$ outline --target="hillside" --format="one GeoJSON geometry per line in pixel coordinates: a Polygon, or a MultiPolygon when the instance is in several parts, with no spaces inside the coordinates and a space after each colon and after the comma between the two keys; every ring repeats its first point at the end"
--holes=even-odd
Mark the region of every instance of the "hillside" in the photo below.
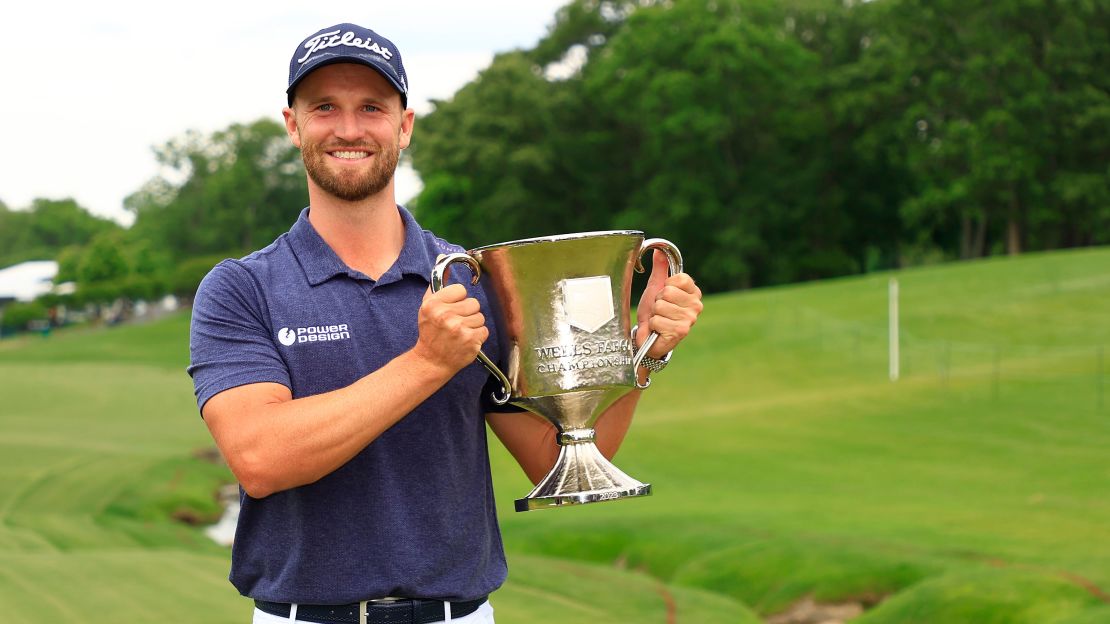
{"type": "MultiPolygon", "coordinates": [[[[1110,360],[1110,248],[964,263],[711,297],[696,332],[647,392],[617,465],[656,488],[651,498],[551,511],[513,513],[512,501],[528,491],[527,481],[499,446],[493,452],[496,490],[510,562],[510,581],[494,600],[500,623],[564,621],[735,623],[777,613],[807,596],[830,602],[855,600],[872,607],[858,622],[1039,623],[1079,624],[1110,621],[1110,360]],[[887,379],[887,283],[896,276],[901,289],[902,379],[887,379]]],[[[195,408],[187,374],[187,317],[179,315],[148,324],[106,329],[78,329],[0,343],[0,605],[12,622],[247,621],[250,607],[226,582],[227,553],[172,516],[196,518],[219,513],[211,494],[227,471],[193,455],[211,444],[195,408]],[[79,605],[62,598],[57,587],[83,597],[79,605]]]]}

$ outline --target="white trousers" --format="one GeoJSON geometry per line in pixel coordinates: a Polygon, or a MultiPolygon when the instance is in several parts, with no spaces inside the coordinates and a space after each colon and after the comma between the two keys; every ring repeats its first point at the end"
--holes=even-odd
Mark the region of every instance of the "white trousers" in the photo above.
{"type": "MultiPolygon", "coordinates": [[[[450,624],[495,624],[494,619],[494,610],[488,601],[479,606],[476,611],[467,616],[450,620],[450,624]]],[[[297,622],[304,622],[304,620],[291,619],[287,617],[282,617],[266,613],[256,608],[255,607],[253,615],[253,624],[289,624],[297,622]]],[[[435,624],[445,624],[442,620],[435,624]]]]}

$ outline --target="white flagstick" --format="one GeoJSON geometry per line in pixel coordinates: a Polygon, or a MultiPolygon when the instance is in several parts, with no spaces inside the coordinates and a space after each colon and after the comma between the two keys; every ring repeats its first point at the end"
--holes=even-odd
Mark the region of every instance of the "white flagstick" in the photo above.
{"type": "Polygon", "coordinates": [[[891,381],[897,381],[900,375],[899,364],[900,360],[899,345],[899,286],[896,278],[890,278],[889,283],[888,297],[889,317],[889,376],[891,381]]]}

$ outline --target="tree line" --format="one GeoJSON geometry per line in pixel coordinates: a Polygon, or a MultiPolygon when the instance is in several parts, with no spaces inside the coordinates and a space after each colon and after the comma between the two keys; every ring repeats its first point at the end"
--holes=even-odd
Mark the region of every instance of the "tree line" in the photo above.
{"type": "Polygon", "coordinates": [[[93,216],[72,200],[35,200],[28,210],[11,210],[0,203],[0,266],[36,259],[56,259],[59,265],[55,283],[75,283],[74,293],[48,295],[31,304],[11,304],[3,315],[3,325],[12,330],[32,319],[44,317],[47,309],[61,304],[71,308],[96,308],[117,302],[150,301],[170,293],[189,301],[204,275],[221,259],[240,256],[266,244],[288,229],[299,210],[307,204],[307,189],[299,152],[290,144],[283,125],[274,120],[261,120],[248,124],[237,124],[208,135],[191,131],[154,149],[162,172],[125,199],[124,206],[136,216],[130,228],[93,216]]]}
{"type": "Polygon", "coordinates": [[[950,0],[703,0],[617,1],[577,0],[562,8],[547,36],[533,48],[499,55],[481,75],[419,122],[410,155],[426,186],[415,205],[426,226],[469,245],[568,231],[634,227],[678,243],[704,288],[717,291],[836,276],[937,261],[1107,243],[1110,232],[1110,1],[1001,0],[985,3],[950,0]]]}
{"type": "MultiPolygon", "coordinates": [[[[534,47],[500,54],[476,78],[418,120],[413,143],[404,156],[420,174],[425,188],[409,206],[426,228],[468,247],[533,236],[604,229],[636,229],[677,242],[703,288],[711,292],[823,278],[940,261],[1110,243],[1110,0],[999,0],[988,4],[944,0],[574,0],[559,10],[549,31],[534,47]]],[[[78,283],[66,301],[77,305],[174,293],[188,297],[215,261],[255,250],[286,230],[307,199],[303,167],[278,120],[261,120],[206,135],[190,132],[154,150],[163,172],[125,199],[136,220],[129,229],[90,215],[70,200],[38,200],[26,211],[0,206],[0,266],[27,259],[58,258],[60,280],[78,283]]]]}

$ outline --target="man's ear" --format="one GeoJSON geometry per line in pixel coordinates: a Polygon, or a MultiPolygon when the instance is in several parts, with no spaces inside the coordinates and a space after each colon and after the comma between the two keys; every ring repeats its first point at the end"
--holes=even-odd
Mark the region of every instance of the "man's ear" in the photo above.
{"type": "Polygon", "coordinates": [[[399,139],[399,148],[404,149],[408,147],[410,143],[414,124],[414,119],[415,115],[414,110],[410,108],[403,111],[402,116],[402,120],[399,139]]]}
{"type": "Polygon", "coordinates": [[[282,112],[288,136],[295,147],[299,149],[301,148],[301,143],[297,125],[296,112],[290,107],[285,107],[282,112]]]}

